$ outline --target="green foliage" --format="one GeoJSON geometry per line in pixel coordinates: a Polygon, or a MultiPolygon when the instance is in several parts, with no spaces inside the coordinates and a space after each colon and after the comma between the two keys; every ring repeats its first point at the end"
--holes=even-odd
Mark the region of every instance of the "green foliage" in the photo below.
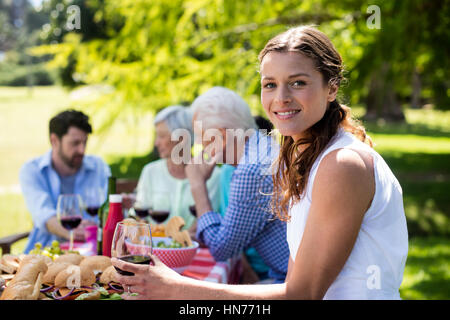
{"type": "MultiPolygon", "coordinates": [[[[79,5],[82,13],[81,30],[63,31],[64,11],[52,18],[47,32],[49,44],[34,51],[35,54],[51,54],[55,56],[51,66],[62,69],[61,76],[65,85],[105,83],[115,88],[115,92],[100,103],[111,109],[112,114],[127,109],[156,111],[169,105],[192,100],[211,86],[220,85],[234,89],[248,101],[255,114],[261,113],[259,99],[258,54],[268,39],[290,26],[302,24],[315,24],[331,38],[342,55],[348,71],[349,84],[342,87],[342,100],[353,104],[365,102],[369,81],[384,62],[390,66],[389,72],[382,75],[388,83],[392,83],[396,93],[402,100],[408,100],[412,93],[411,74],[418,71],[423,83],[422,100],[430,102],[434,101],[438,107],[447,108],[449,71],[445,44],[449,34],[447,28],[449,4],[443,0],[430,2],[425,0],[399,1],[323,0],[319,1],[269,0],[240,1],[202,0],[147,1],[143,0],[74,0],[63,2],[66,8],[69,4],[79,5]],[[373,4],[379,5],[381,12],[381,30],[369,29],[367,25],[367,7],[373,4]],[[63,30],[55,37],[54,29],[63,30]]],[[[46,11],[55,11],[58,0],[47,0],[46,11]]]]}
{"type": "Polygon", "coordinates": [[[51,85],[55,83],[55,76],[46,69],[44,62],[39,64],[33,64],[29,66],[23,65],[10,65],[0,64],[0,86],[25,86],[33,84],[34,85],[51,85]]]}
{"type": "Polygon", "coordinates": [[[0,3],[0,52],[6,52],[1,55],[0,64],[0,85],[16,86],[37,85],[49,85],[55,82],[55,75],[46,70],[44,62],[50,58],[48,56],[36,57],[32,57],[26,53],[26,49],[32,46],[40,45],[39,34],[39,27],[46,22],[46,16],[44,12],[38,12],[30,5],[28,1],[5,1],[0,3]]]}
{"type": "Polygon", "coordinates": [[[437,235],[450,236],[450,205],[448,194],[450,186],[450,130],[448,112],[428,110],[410,110],[406,110],[407,123],[396,125],[382,122],[365,124],[368,133],[375,142],[375,148],[383,157],[398,179],[403,190],[405,211],[408,225],[408,230],[410,237],[437,235]]]}
{"type": "Polygon", "coordinates": [[[160,159],[155,147],[149,154],[143,156],[125,157],[121,156],[109,157],[108,161],[111,169],[112,175],[118,178],[121,178],[138,180],[140,176],[142,170],[144,166],[150,162],[160,159]]]}

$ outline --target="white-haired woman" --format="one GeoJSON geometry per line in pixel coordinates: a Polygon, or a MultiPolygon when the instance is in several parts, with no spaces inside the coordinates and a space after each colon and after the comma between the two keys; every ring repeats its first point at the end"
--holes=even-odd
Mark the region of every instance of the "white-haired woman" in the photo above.
{"type": "MultiPolygon", "coordinates": [[[[137,187],[136,204],[143,207],[150,207],[157,210],[158,202],[162,202],[161,197],[170,197],[171,211],[169,218],[164,221],[167,222],[172,216],[181,216],[185,221],[185,228],[195,228],[195,218],[190,212],[189,207],[195,204],[192,197],[190,185],[185,173],[185,169],[186,161],[182,161],[182,157],[189,159],[190,155],[179,154],[185,152],[190,152],[190,144],[187,148],[181,149],[172,157],[172,150],[181,142],[175,137],[172,139],[173,132],[178,129],[183,129],[193,143],[192,124],[192,114],[189,108],[181,106],[170,106],[160,111],[155,117],[154,122],[156,135],[155,144],[161,159],[147,164],[142,170],[137,187]]],[[[217,211],[220,206],[220,168],[216,167],[207,183],[208,193],[213,206],[217,211]]],[[[152,219],[151,223],[156,223],[152,219]]]]}

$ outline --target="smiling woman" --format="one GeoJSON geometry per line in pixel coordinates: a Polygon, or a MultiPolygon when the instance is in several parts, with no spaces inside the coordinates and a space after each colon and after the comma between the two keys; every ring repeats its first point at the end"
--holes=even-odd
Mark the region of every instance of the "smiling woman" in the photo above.
{"type": "Polygon", "coordinates": [[[287,216],[287,206],[291,199],[299,200],[306,186],[311,168],[318,156],[338,130],[339,126],[354,134],[362,141],[372,146],[370,138],[366,137],[365,129],[353,120],[349,108],[338,103],[336,98],[340,84],[343,79],[343,60],[329,39],[322,33],[313,28],[304,27],[292,29],[271,39],[259,55],[261,79],[261,102],[269,118],[284,138],[282,139],[279,166],[287,169],[275,178],[275,192],[285,196],[273,198],[273,207],[277,213],[281,207],[280,218],[285,220],[287,216]]]}
{"type": "Polygon", "coordinates": [[[372,148],[363,128],[356,125],[351,119],[349,110],[335,100],[342,76],[342,59],[327,36],[314,27],[299,27],[290,29],[270,40],[260,54],[260,70],[262,86],[261,98],[263,106],[269,118],[282,135],[281,146],[278,160],[274,167],[274,211],[280,219],[287,221],[287,238],[290,254],[288,273],[284,284],[231,286],[212,284],[183,278],[170,270],[156,258],[154,266],[138,266],[115,260],[112,264],[135,273],[136,277],[121,277],[117,280],[132,287],[140,294],[139,299],[168,297],[174,299],[400,299],[399,288],[402,280],[408,248],[408,239],[401,187],[382,157],[372,148]]]}
{"type": "Polygon", "coordinates": [[[262,86],[261,97],[262,104],[271,121],[283,136],[292,136],[296,141],[302,137],[297,134],[301,134],[324,116],[328,103],[336,99],[337,85],[328,86],[322,77],[321,73],[316,69],[314,61],[307,57],[295,52],[282,53],[274,51],[266,54],[261,64],[261,82],[262,86]]]}

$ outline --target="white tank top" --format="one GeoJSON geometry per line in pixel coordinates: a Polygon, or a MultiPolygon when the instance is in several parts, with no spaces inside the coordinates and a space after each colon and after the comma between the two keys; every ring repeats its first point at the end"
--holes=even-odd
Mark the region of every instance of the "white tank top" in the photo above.
{"type": "Polygon", "coordinates": [[[376,185],[374,197],[370,207],[365,214],[353,249],[340,273],[325,294],[324,299],[400,299],[399,291],[408,251],[408,235],[403,205],[402,190],[397,180],[388,166],[380,155],[368,145],[360,141],[352,134],[340,129],[338,132],[312,166],[306,189],[306,195],[289,210],[291,218],[287,225],[287,239],[292,260],[294,261],[302,238],[311,203],[313,184],[317,170],[322,159],[330,152],[337,149],[346,148],[365,151],[371,154],[373,159],[375,180],[376,185]]]}

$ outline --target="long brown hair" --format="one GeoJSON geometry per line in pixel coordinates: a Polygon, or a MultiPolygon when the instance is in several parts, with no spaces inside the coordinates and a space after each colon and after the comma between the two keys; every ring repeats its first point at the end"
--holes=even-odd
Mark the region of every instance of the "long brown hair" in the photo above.
{"type": "MultiPolygon", "coordinates": [[[[276,171],[273,176],[274,188],[272,199],[272,210],[283,221],[289,221],[289,204],[293,204],[300,200],[305,190],[311,169],[315,161],[336,133],[340,127],[372,146],[372,141],[366,134],[364,127],[352,118],[350,108],[342,105],[336,100],[330,102],[322,119],[305,131],[305,137],[295,142],[291,136],[281,136],[280,151],[276,164],[276,171]],[[299,152],[299,146],[305,147],[304,151],[299,152]]],[[[322,74],[325,84],[339,86],[343,80],[343,63],[341,57],[327,36],[317,29],[309,25],[292,28],[276,36],[269,41],[259,55],[260,64],[266,54],[273,51],[280,52],[298,52],[312,59],[318,71],[322,74]]]]}

